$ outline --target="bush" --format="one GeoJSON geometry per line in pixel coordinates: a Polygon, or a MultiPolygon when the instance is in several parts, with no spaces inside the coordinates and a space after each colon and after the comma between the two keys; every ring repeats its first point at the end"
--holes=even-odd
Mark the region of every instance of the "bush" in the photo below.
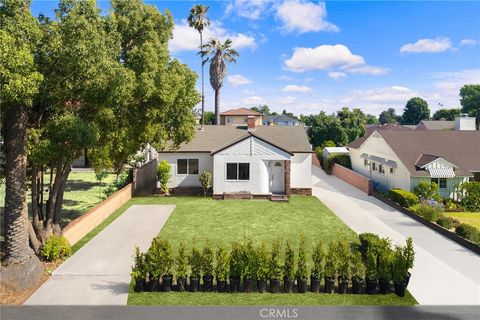
{"type": "Polygon", "coordinates": [[[406,245],[404,248],[404,255],[406,259],[407,269],[408,270],[412,269],[414,265],[415,255],[415,253],[413,245],[413,239],[410,237],[409,236],[406,240],[406,245]]]}
{"type": "Polygon", "coordinates": [[[299,247],[297,265],[296,277],[299,279],[306,279],[308,275],[306,259],[305,246],[305,240],[303,236],[301,236],[299,247]]]}
{"type": "Polygon", "coordinates": [[[480,245],[480,230],[479,230],[473,226],[465,223],[461,223],[456,227],[455,232],[458,235],[478,245],[480,245]]]}
{"type": "Polygon", "coordinates": [[[325,262],[325,254],[322,242],[320,241],[319,241],[314,248],[312,254],[313,266],[311,271],[311,275],[312,277],[320,280],[324,272],[325,262]]]}
{"type": "Polygon", "coordinates": [[[330,279],[335,279],[337,274],[337,268],[335,250],[335,243],[331,242],[326,253],[325,262],[325,267],[324,272],[326,277],[330,279]]]}
{"type": "Polygon", "coordinates": [[[216,259],[215,274],[217,281],[226,281],[229,275],[229,268],[228,270],[229,259],[228,254],[226,250],[223,246],[219,246],[216,252],[216,259]]]}
{"type": "Polygon", "coordinates": [[[161,192],[166,194],[169,191],[168,184],[170,177],[170,173],[171,167],[167,162],[166,160],[162,160],[157,169],[157,176],[159,183],[160,181],[160,186],[161,192]]]}
{"type": "Polygon", "coordinates": [[[392,278],[392,273],[391,269],[393,254],[391,247],[391,243],[389,239],[381,239],[381,244],[380,249],[378,253],[377,260],[377,273],[378,279],[385,281],[390,281],[392,278]]]}
{"type": "Polygon", "coordinates": [[[115,182],[108,185],[103,192],[104,193],[106,197],[108,197],[117,191],[123,188],[127,185],[132,182],[133,178],[133,169],[130,169],[126,172],[124,172],[119,175],[117,180],[115,182]]]}
{"type": "Polygon", "coordinates": [[[420,216],[429,221],[435,221],[441,217],[443,217],[443,208],[422,203],[417,205],[410,208],[411,210],[420,216]]]}
{"type": "Polygon", "coordinates": [[[285,256],[284,259],[283,274],[285,279],[293,279],[295,274],[294,266],[295,262],[295,256],[294,251],[291,246],[288,240],[286,242],[285,256]]]}
{"type": "Polygon", "coordinates": [[[364,279],[365,275],[365,265],[363,264],[360,252],[356,251],[354,251],[351,256],[351,270],[352,278],[355,278],[359,280],[364,279]]]}
{"type": "Polygon", "coordinates": [[[204,248],[203,247],[202,260],[202,272],[204,276],[211,276],[213,275],[214,263],[214,253],[210,246],[208,242],[206,242],[204,248]]]}
{"type": "Polygon", "coordinates": [[[335,256],[337,268],[338,276],[344,279],[348,279],[350,276],[350,270],[351,266],[350,262],[351,250],[349,244],[346,240],[339,240],[335,245],[335,256]]]}
{"type": "Polygon", "coordinates": [[[425,202],[429,200],[441,201],[442,199],[441,195],[438,193],[439,188],[437,184],[433,182],[422,181],[414,188],[414,192],[418,197],[421,202],[425,202]]]}
{"type": "Polygon", "coordinates": [[[388,192],[388,197],[393,201],[401,205],[402,206],[407,208],[414,205],[419,204],[419,200],[418,196],[411,192],[401,189],[390,189],[388,192]]]}
{"type": "Polygon", "coordinates": [[[444,201],[444,207],[446,211],[458,211],[459,208],[461,210],[458,205],[454,200],[450,198],[446,198],[444,201]]]}
{"type": "Polygon", "coordinates": [[[323,165],[322,163],[323,168],[327,174],[331,174],[332,170],[334,164],[338,164],[350,169],[351,169],[351,160],[349,155],[347,154],[331,154],[323,160],[323,165]]]}
{"type": "Polygon", "coordinates": [[[199,176],[199,180],[202,186],[204,193],[205,198],[207,194],[207,192],[210,189],[212,181],[212,174],[207,170],[203,170],[199,176]]]}
{"type": "Polygon", "coordinates": [[[175,259],[176,269],[176,276],[179,277],[183,278],[187,278],[188,274],[188,256],[186,255],[185,248],[185,244],[184,242],[180,242],[178,250],[178,253],[175,259]]]}
{"type": "Polygon", "coordinates": [[[134,264],[132,267],[131,272],[131,276],[136,280],[145,279],[147,274],[147,270],[145,262],[145,254],[141,253],[138,246],[135,247],[134,260],[134,264]]]}
{"type": "Polygon", "coordinates": [[[244,263],[244,252],[242,244],[241,244],[237,242],[233,242],[230,256],[229,265],[229,271],[230,275],[236,277],[240,277],[243,275],[244,263]]]}
{"type": "Polygon", "coordinates": [[[446,229],[451,229],[453,228],[455,224],[455,220],[454,219],[450,217],[445,217],[443,216],[439,218],[434,221],[440,226],[446,229]]]}
{"type": "Polygon", "coordinates": [[[377,257],[375,253],[371,250],[366,251],[366,260],[365,264],[366,272],[366,279],[374,281],[378,279],[377,272],[377,257]]]}
{"type": "Polygon", "coordinates": [[[468,211],[480,211],[480,182],[476,181],[467,182],[463,183],[459,186],[457,194],[459,199],[461,199],[461,205],[468,211]]]}
{"type": "Polygon", "coordinates": [[[44,245],[41,251],[41,255],[44,260],[49,261],[54,261],[58,259],[62,259],[70,256],[72,252],[71,247],[65,237],[56,235],[51,235],[47,240],[44,245]]]}
{"type": "Polygon", "coordinates": [[[256,275],[257,279],[264,280],[268,279],[269,273],[269,256],[267,248],[264,242],[262,242],[256,249],[256,275]]]}
{"type": "Polygon", "coordinates": [[[173,266],[174,262],[172,250],[173,250],[171,245],[168,240],[161,238],[157,236],[152,241],[152,243],[146,255],[146,262],[148,269],[149,273],[152,277],[157,279],[161,277],[162,275],[171,274],[171,270],[173,266]]]}
{"type": "Polygon", "coordinates": [[[190,257],[189,258],[189,262],[191,270],[191,276],[195,278],[200,278],[203,265],[203,258],[201,253],[198,247],[195,242],[194,242],[192,246],[192,252],[190,257]]]}
{"type": "Polygon", "coordinates": [[[250,279],[255,279],[256,273],[256,263],[257,259],[255,249],[252,240],[244,240],[243,250],[244,268],[244,277],[250,279]]]}
{"type": "Polygon", "coordinates": [[[400,246],[396,246],[396,247],[393,253],[392,260],[392,277],[394,282],[397,283],[404,283],[407,275],[408,270],[407,263],[407,257],[405,256],[405,252],[404,248],[400,246]]]}
{"type": "Polygon", "coordinates": [[[281,264],[280,255],[281,245],[280,240],[276,239],[277,240],[274,240],[272,244],[272,248],[270,256],[269,269],[269,278],[272,279],[280,279],[280,278],[282,274],[282,268],[281,264]]]}
{"type": "Polygon", "coordinates": [[[360,250],[365,261],[366,261],[367,253],[369,250],[374,253],[376,254],[378,251],[380,247],[381,240],[379,236],[375,234],[371,233],[363,233],[359,235],[360,245],[360,250]]]}

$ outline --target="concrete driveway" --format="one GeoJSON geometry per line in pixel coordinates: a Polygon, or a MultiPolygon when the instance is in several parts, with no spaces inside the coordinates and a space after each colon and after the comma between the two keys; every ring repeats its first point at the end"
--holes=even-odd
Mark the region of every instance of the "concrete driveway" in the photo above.
{"type": "Polygon", "coordinates": [[[326,175],[320,168],[312,165],[313,193],[342,220],[357,233],[372,232],[384,237],[389,237],[395,243],[404,244],[406,237],[412,236],[416,252],[415,262],[410,283],[408,289],[421,305],[480,305],[480,257],[474,253],[436,232],[376,199],[368,196],[354,187],[333,176],[326,175]]]}
{"type": "Polygon", "coordinates": [[[52,277],[39,288],[24,304],[31,305],[126,305],[130,280],[130,269],[133,263],[134,247],[138,245],[142,251],[148,250],[152,240],[160,231],[174,209],[175,205],[133,205],[53,272],[52,277]]]}

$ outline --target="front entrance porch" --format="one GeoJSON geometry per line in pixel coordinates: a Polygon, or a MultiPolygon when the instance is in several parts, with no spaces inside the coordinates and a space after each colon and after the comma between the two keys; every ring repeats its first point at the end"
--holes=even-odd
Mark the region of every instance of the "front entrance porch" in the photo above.
{"type": "Polygon", "coordinates": [[[268,178],[267,182],[268,184],[268,189],[272,196],[284,195],[288,197],[291,193],[290,182],[290,167],[291,163],[290,160],[263,160],[267,168],[268,178]]]}

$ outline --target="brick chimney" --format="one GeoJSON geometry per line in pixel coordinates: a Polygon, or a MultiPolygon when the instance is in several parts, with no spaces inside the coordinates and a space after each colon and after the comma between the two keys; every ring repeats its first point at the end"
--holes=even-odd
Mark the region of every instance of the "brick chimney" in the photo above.
{"type": "Polygon", "coordinates": [[[256,117],[254,116],[249,116],[248,115],[247,120],[248,131],[254,131],[256,126],[255,121],[256,123],[256,117]]]}

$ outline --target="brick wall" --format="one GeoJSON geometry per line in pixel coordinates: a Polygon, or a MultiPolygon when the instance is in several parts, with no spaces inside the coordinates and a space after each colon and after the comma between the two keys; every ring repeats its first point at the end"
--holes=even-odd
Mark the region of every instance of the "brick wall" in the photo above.
{"type": "Polygon", "coordinates": [[[284,190],[287,197],[290,196],[291,192],[291,160],[285,160],[284,163],[284,190]]]}
{"type": "Polygon", "coordinates": [[[373,191],[373,181],[353,171],[338,164],[334,164],[332,170],[332,175],[337,177],[355,187],[363,191],[369,195],[371,195],[373,191]]]}
{"type": "Polygon", "coordinates": [[[315,153],[313,154],[312,155],[312,164],[316,166],[321,168],[320,162],[317,157],[315,153]]]}
{"type": "Polygon", "coordinates": [[[102,222],[124,204],[130,200],[132,196],[132,184],[128,184],[127,186],[116,192],[106,199],[79,217],[70,222],[63,230],[63,235],[72,246],[74,244],[82,238],[102,222]]]}
{"type": "Polygon", "coordinates": [[[311,196],[312,194],[312,188],[291,188],[291,194],[304,195],[311,196]]]}

